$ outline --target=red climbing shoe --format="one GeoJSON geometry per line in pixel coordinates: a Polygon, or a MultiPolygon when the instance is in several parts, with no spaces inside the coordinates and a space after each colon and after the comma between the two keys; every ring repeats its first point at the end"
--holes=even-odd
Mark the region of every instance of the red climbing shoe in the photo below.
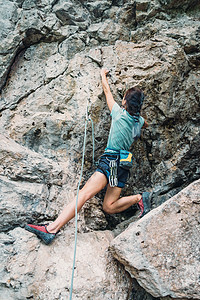
{"type": "Polygon", "coordinates": [[[152,195],[148,192],[144,192],[143,191],[142,196],[141,200],[138,203],[139,208],[141,211],[141,213],[139,217],[141,218],[150,211],[151,206],[150,203],[150,197],[151,199],[150,195],[152,195]]]}
{"type": "Polygon", "coordinates": [[[47,228],[48,224],[46,225],[39,225],[27,224],[25,227],[26,230],[37,235],[37,237],[41,239],[44,243],[48,245],[49,244],[52,242],[56,235],[56,233],[51,233],[47,231],[47,228]]]}

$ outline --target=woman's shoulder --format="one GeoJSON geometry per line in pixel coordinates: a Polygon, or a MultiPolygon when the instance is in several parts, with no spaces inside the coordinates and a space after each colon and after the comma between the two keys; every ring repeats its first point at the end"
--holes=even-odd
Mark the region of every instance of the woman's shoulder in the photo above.
{"type": "Polygon", "coordinates": [[[122,108],[119,106],[117,102],[116,101],[112,108],[111,115],[112,117],[116,115],[118,115],[118,114],[123,112],[122,108]]]}
{"type": "Polygon", "coordinates": [[[142,128],[142,126],[143,126],[145,121],[143,117],[141,116],[139,116],[139,122],[142,128]]]}

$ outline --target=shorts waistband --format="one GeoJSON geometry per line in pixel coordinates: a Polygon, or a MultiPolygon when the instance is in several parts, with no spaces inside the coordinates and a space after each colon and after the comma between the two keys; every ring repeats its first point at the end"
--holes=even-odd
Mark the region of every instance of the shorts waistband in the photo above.
{"type": "Polygon", "coordinates": [[[113,155],[119,155],[120,153],[120,151],[118,150],[107,148],[105,148],[104,154],[113,155]]]}

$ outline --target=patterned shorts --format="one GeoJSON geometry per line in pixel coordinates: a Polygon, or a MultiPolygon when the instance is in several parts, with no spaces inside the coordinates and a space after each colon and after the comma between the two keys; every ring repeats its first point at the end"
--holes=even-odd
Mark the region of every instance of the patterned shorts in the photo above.
{"type": "Polygon", "coordinates": [[[109,167],[110,161],[111,160],[117,160],[117,173],[118,183],[117,187],[123,188],[125,185],[129,176],[129,170],[124,169],[120,167],[119,166],[119,155],[117,155],[103,154],[100,159],[96,170],[97,171],[105,175],[107,179],[107,180],[109,184],[110,169],[110,165],[109,167]]]}

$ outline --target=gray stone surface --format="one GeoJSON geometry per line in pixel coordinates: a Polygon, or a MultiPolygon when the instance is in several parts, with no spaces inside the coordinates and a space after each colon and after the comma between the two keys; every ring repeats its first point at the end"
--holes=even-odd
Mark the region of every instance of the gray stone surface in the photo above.
{"type": "Polygon", "coordinates": [[[140,220],[129,226],[130,227],[112,241],[110,249],[113,255],[124,265],[126,270],[128,270],[132,277],[136,278],[140,285],[146,289],[149,293],[155,297],[165,297],[169,296],[178,299],[200,299],[200,284],[199,279],[200,265],[199,261],[200,231],[199,220],[200,222],[200,179],[191,184],[159,207],[153,210],[140,220]]]}
{"type": "MultiPolygon", "coordinates": [[[[39,242],[37,238],[30,233],[21,228],[17,228],[7,234],[0,234],[2,255],[1,256],[1,299],[44,299],[48,299],[53,300],[58,299],[63,300],[69,297],[69,292],[71,281],[71,273],[73,257],[74,239],[72,232],[67,231],[60,234],[50,247],[46,246],[39,242]]],[[[131,280],[121,265],[112,258],[107,249],[109,244],[113,237],[111,232],[106,231],[102,232],[95,232],[78,235],[78,240],[76,266],[74,277],[73,299],[95,299],[100,300],[104,299],[108,300],[112,299],[130,299],[130,284],[131,280]]]]}
{"type": "Polygon", "coordinates": [[[54,184],[61,186],[63,182],[63,170],[61,166],[57,163],[52,160],[45,158],[41,155],[24,147],[17,143],[13,140],[1,134],[0,135],[1,142],[0,147],[0,175],[16,181],[20,179],[24,181],[31,182],[43,183],[54,184]]]}
{"type": "MultiPolygon", "coordinates": [[[[5,244],[12,248],[13,244],[10,232],[16,227],[22,227],[29,221],[44,222],[53,220],[62,209],[75,195],[80,172],[86,107],[88,100],[90,113],[94,122],[95,132],[96,159],[102,154],[105,147],[110,125],[109,111],[106,105],[101,84],[100,71],[102,66],[110,69],[109,81],[114,97],[119,104],[126,89],[138,84],[144,91],[146,96],[142,114],[149,124],[149,128],[142,132],[142,136],[131,150],[136,158],[129,181],[123,193],[128,195],[146,190],[154,191],[152,202],[153,208],[158,206],[200,177],[199,160],[199,93],[200,62],[199,45],[199,5],[197,1],[171,1],[155,0],[119,1],[33,0],[0,0],[0,140],[0,165],[1,229],[5,238],[5,244]]],[[[78,227],[80,235],[99,230],[112,229],[116,236],[127,227],[130,222],[137,220],[136,207],[121,214],[109,216],[102,211],[103,191],[84,206],[79,216],[78,227]]],[[[92,147],[91,124],[88,124],[83,184],[95,170],[92,166],[92,147]]],[[[7,299],[16,299],[31,294],[24,286],[22,290],[16,282],[4,291],[7,299]]],[[[48,290],[48,266],[45,265],[43,288],[37,282],[34,287],[34,298],[42,299],[43,292],[48,290]]],[[[136,300],[154,299],[135,284],[130,283],[129,288],[133,288],[133,293],[129,295],[136,300]]],[[[51,293],[52,299],[65,298],[68,291],[63,285],[59,293],[53,285],[51,293]]],[[[121,278],[120,270],[115,272],[120,292],[128,287],[121,278]]],[[[119,299],[124,299],[123,293],[116,296],[114,286],[110,294],[106,288],[107,297],[119,299]]],[[[72,220],[65,228],[69,237],[72,232],[74,225],[72,220]]],[[[85,298],[93,299],[89,290],[84,293],[85,298]]],[[[9,258],[14,262],[15,252],[11,252],[9,258]]],[[[77,290],[76,296],[80,298],[84,295],[77,290]]],[[[34,247],[26,253],[36,251],[34,247]]],[[[129,281],[127,273],[123,273],[126,279],[129,281]]],[[[94,280],[98,286],[98,275],[94,280]]],[[[36,257],[35,264],[40,264],[36,257]]],[[[3,256],[7,253],[4,247],[3,256]]],[[[1,288],[7,285],[3,282],[1,288]]],[[[21,244],[26,243],[22,238],[21,244]]],[[[18,238],[15,245],[20,242],[18,238]]]]}

